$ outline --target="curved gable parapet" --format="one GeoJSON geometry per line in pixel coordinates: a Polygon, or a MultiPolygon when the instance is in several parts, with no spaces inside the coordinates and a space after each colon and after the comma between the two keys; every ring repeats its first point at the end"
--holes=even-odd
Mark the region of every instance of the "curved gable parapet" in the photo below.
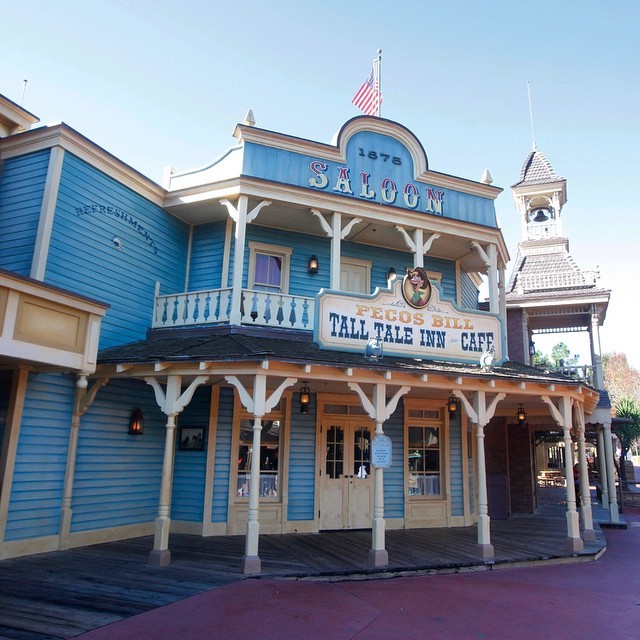
{"type": "Polygon", "coordinates": [[[333,143],[341,152],[342,157],[346,157],[346,151],[352,138],[364,132],[390,137],[401,143],[410,155],[413,167],[413,177],[417,179],[429,170],[428,159],[424,147],[411,131],[399,123],[384,118],[369,116],[356,116],[345,123],[334,137],[333,143]]]}

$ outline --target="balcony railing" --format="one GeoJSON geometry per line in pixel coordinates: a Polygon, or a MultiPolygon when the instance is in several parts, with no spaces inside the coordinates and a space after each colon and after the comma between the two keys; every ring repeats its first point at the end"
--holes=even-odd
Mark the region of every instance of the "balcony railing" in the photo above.
{"type": "MultiPolygon", "coordinates": [[[[197,326],[208,324],[225,324],[230,322],[232,302],[232,288],[225,288],[166,295],[156,295],[155,302],[153,328],[197,326]]],[[[241,300],[240,316],[242,324],[294,329],[313,330],[314,308],[314,298],[309,296],[300,296],[243,289],[241,300]]]]}
{"type": "Polygon", "coordinates": [[[208,324],[228,323],[231,310],[231,288],[225,288],[167,295],[157,295],[155,299],[155,306],[153,324],[153,328],[193,326],[208,324]]]}
{"type": "Polygon", "coordinates": [[[561,366],[553,368],[553,370],[565,375],[584,382],[589,385],[594,386],[595,379],[594,374],[594,367],[590,365],[583,365],[579,366],[561,366]]]}

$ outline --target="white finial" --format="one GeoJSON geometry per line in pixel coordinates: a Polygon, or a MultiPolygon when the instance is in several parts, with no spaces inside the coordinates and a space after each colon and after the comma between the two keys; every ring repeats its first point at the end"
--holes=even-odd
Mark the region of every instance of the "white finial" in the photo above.
{"type": "Polygon", "coordinates": [[[256,124],[254,115],[251,109],[249,109],[246,114],[244,119],[243,124],[250,126],[255,126],[255,123],[256,124]]]}
{"type": "Polygon", "coordinates": [[[481,182],[486,184],[490,184],[494,181],[488,169],[485,169],[481,179],[481,182]]]}
{"type": "Polygon", "coordinates": [[[535,139],[533,119],[532,105],[530,87],[529,81],[527,81],[528,95],[529,104],[530,118],[532,138],[532,152],[537,150],[535,139]]]}

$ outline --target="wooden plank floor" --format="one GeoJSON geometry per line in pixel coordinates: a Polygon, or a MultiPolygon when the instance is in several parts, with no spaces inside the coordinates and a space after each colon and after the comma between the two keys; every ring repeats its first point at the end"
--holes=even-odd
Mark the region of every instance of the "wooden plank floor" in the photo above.
{"type": "MultiPolygon", "coordinates": [[[[245,578],[240,569],[244,548],[244,536],[204,538],[173,533],[170,537],[172,564],[161,569],[146,563],[154,542],[150,536],[65,551],[0,561],[0,638],[35,640],[70,638],[85,631],[245,578]]],[[[560,501],[539,508],[536,516],[515,516],[503,521],[491,520],[491,535],[496,555],[491,563],[484,562],[476,553],[477,528],[393,530],[385,532],[390,565],[384,570],[374,568],[367,563],[371,540],[371,531],[347,531],[316,534],[265,535],[260,538],[261,578],[276,578],[324,580],[357,579],[439,571],[478,570],[510,563],[558,560],[593,560],[605,546],[604,536],[597,526],[596,542],[586,544],[584,553],[572,558],[565,550],[566,525],[565,506],[560,501]]],[[[594,520],[608,520],[607,513],[594,506],[594,520]]]]}

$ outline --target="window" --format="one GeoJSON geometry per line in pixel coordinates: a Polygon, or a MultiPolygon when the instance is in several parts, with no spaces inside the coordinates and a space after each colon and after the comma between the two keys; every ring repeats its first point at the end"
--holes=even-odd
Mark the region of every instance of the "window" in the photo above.
{"type": "MultiPolygon", "coordinates": [[[[262,421],[261,445],[260,450],[260,498],[279,498],[279,468],[280,420],[262,421]]],[[[251,464],[253,453],[253,419],[241,419],[240,424],[240,432],[238,444],[237,469],[237,497],[248,498],[250,494],[251,464]]]]}
{"type": "Polygon", "coordinates": [[[440,441],[440,426],[417,426],[409,425],[408,430],[408,452],[407,457],[409,484],[408,482],[408,494],[412,496],[439,496],[441,492],[441,473],[440,456],[441,452],[440,441]]]}
{"type": "Polygon", "coordinates": [[[292,250],[288,248],[258,243],[250,242],[249,281],[249,289],[274,293],[288,293],[289,266],[292,250]]]}

